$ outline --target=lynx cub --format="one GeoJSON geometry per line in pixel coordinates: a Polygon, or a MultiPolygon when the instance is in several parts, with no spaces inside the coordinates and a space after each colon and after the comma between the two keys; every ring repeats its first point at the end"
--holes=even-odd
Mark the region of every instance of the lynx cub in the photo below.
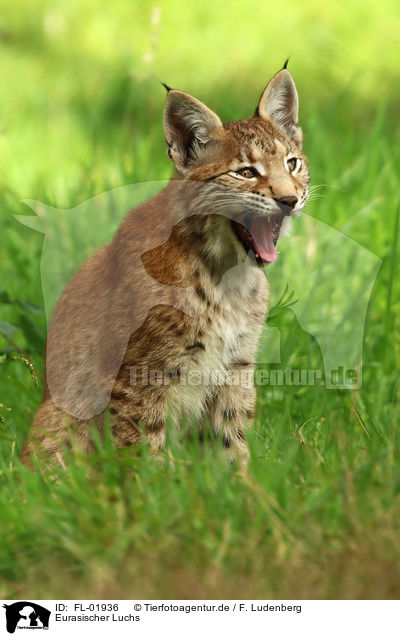
{"type": "Polygon", "coordinates": [[[301,150],[302,136],[298,123],[298,97],[292,77],[285,67],[269,82],[251,119],[222,123],[217,115],[198,100],[183,92],[169,89],[164,113],[164,127],[169,158],[175,163],[175,174],[165,189],[127,214],[115,237],[79,269],[66,287],[53,313],[47,342],[45,395],[34,419],[32,431],[23,450],[23,459],[28,462],[32,453],[41,450],[61,460],[60,449],[73,443],[86,453],[91,447],[90,423],[101,429],[105,411],[109,408],[113,433],[117,447],[140,443],[143,429],[154,451],[164,445],[166,424],[178,427],[182,417],[195,417],[199,427],[207,417],[215,431],[234,452],[246,453],[245,431],[254,416],[255,392],[252,378],[257,345],[267,309],[268,285],[263,268],[277,258],[276,242],[292,218],[302,211],[308,196],[309,172],[306,158],[301,150]]]}

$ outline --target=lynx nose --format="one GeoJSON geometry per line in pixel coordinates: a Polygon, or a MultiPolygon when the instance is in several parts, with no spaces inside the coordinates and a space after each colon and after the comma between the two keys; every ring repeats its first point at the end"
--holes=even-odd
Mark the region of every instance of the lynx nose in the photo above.
{"type": "Polygon", "coordinates": [[[298,198],[295,196],[285,196],[283,197],[278,198],[280,199],[276,199],[277,202],[285,205],[293,209],[298,201],[298,198]]]}

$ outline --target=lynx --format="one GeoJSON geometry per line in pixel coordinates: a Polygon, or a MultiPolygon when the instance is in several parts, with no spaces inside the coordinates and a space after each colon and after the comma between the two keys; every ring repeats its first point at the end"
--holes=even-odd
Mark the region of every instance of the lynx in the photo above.
{"type": "Polygon", "coordinates": [[[47,343],[45,393],[21,455],[28,464],[33,453],[41,452],[60,460],[63,448],[73,445],[88,453],[92,448],[91,425],[101,431],[108,411],[115,444],[119,447],[142,443],[144,437],[155,453],[164,446],[167,425],[178,429],[183,421],[195,421],[200,431],[206,421],[234,455],[246,456],[246,428],[251,425],[255,410],[254,367],[258,341],[265,318],[269,293],[264,268],[277,259],[277,240],[288,228],[292,217],[300,214],[308,198],[309,168],[302,150],[302,134],[298,124],[298,95],[290,72],[284,66],[267,85],[252,118],[224,123],[206,105],[184,92],[167,88],[164,122],[167,152],[176,169],[170,182],[158,195],[130,211],[112,240],[93,255],[70,280],[58,302],[51,320],[47,343]]]}

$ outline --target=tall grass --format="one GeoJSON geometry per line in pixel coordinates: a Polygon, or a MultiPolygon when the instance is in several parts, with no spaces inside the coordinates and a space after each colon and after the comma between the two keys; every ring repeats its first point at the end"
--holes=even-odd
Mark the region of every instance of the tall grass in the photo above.
{"type": "MultiPolygon", "coordinates": [[[[398,269],[400,144],[396,119],[398,70],[397,55],[399,12],[394,2],[330,4],[287,2],[285,8],[252,2],[228,6],[207,2],[192,8],[173,2],[132,6],[119,0],[106,8],[91,0],[55,5],[47,0],[32,4],[26,1],[8,4],[0,21],[1,75],[0,278],[0,594],[10,598],[237,597],[394,598],[399,595],[399,422],[400,290],[398,269]],[[66,469],[50,478],[21,466],[17,455],[41,396],[46,325],[40,270],[43,235],[19,224],[12,215],[31,213],[22,199],[34,199],[67,210],[112,187],[168,178],[172,170],[165,155],[161,118],[164,96],[159,79],[197,95],[227,120],[250,115],[267,80],[281,65],[288,53],[301,100],[301,117],[314,185],[323,185],[308,206],[307,215],[282,244],[279,261],[269,269],[272,311],[260,347],[260,369],[320,368],[324,361],[320,343],[313,335],[311,316],[331,316],[333,300],[344,286],[351,300],[336,324],[338,341],[357,327],[357,299],[367,275],[368,253],[376,259],[363,335],[363,383],[359,390],[326,389],[322,386],[260,386],[255,427],[248,437],[252,456],[247,471],[227,463],[219,444],[183,439],[170,441],[174,462],[152,460],[146,448],[116,450],[107,437],[92,457],[69,456],[66,469]],[[336,230],[360,245],[366,258],[355,259],[328,237],[336,230]],[[280,363],[265,363],[263,352],[279,339],[280,363]],[[300,288],[306,281],[311,303],[300,288]],[[289,279],[292,286],[278,303],[289,279]]],[[[91,223],[94,241],[100,239],[91,223]]]]}

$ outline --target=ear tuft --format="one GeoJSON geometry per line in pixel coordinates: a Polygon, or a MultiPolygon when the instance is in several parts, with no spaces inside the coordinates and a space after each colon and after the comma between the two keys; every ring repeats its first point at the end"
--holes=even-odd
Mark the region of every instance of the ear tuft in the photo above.
{"type": "Polygon", "coordinates": [[[288,64],[290,59],[290,55],[285,61],[283,66],[282,69],[282,70],[287,69],[288,64]]]}
{"type": "Polygon", "coordinates": [[[164,112],[164,127],[169,156],[174,162],[178,170],[184,173],[189,163],[197,159],[208,143],[214,139],[217,132],[223,130],[223,125],[218,116],[200,101],[184,92],[171,89],[167,95],[167,100],[164,112]]]}
{"type": "Polygon", "coordinates": [[[162,86],[166,89],[167,93],[171,91],[172,90],[174,90],[166,84],[167,83],[161,82],[162,86]]]}
{"type": "Polygon", "coordinates": [[[293,139],[299,145],[301,145],[301,130],[298,126],[298,97],[294,81],[290,73],[286,68],[287,60],[283,69],[274,76],[267,86],[261,98],[258,106],[255,115],[263,119],[270,120],[287,135],[293,139]]]}

